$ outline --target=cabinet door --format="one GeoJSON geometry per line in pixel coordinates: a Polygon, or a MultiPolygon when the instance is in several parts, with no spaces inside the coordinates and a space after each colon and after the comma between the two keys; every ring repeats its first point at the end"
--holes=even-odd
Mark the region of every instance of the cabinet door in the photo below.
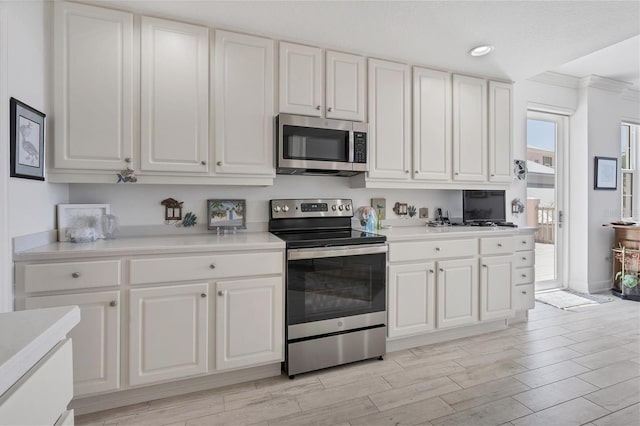
{"type": "Polygon", "coordinates": [[[476,258],[463,259],[437,262],[437,271],[437,328],[443,328],[475,323],[478,321],[478,263],[476,258]]]}
{"type": "Polygon", "coordinates": [[[205,282],[187,285],[180,285],[142,289],[134,289],[130,291],[129,384],[136,385],[185,377],[206,372],[207,364],[208,308],[208,286],[205,282]]]}
{"type": "Polygon", "coordinates": [[[283,318],[283,286],[281,276],[270,278],[259,278],[231,281],[223,281],[216,283],[216,370],[222,370],[281,361],[283,360],[283,331],[284,327],[283,318]]]}
{"type": "Polygon", "coordinates": [[[488,115],[489,123],[489,137],[488,141],[489,159],[489,181],[494,182],[512,182],[512,163],[512,112],[513,108],[512,99],[513,99],[512,92],[513,88],[512,84],[489,81],[489,111],[488,115]]]}
{"type": "Polygon", "coordinates": [[[273,72],[274,42],[268,39],[222,31],[215,31],[215,143],[216,173],[275,175],[274,160],[273,124],[274,108],[273,102],[274,90],[273,72]]]}
{"type": "Polygon", "coordinates": [[[207,172],[208,148],[209,97],[208,28],[153,18],[141,17],[141,170],[148,171],[207,172]]]}
{"type": "Polygon", "coordinates": [[[279,42],[279,54],[280,69],[279,82],[279,109],[281,113],[287,113],[321,117],[322,111],[322,85],[323,79],[322,70],[322,51],[318,48],[283,42],[279,42]]]}
{"type": "Polygon", "coordinates": [[[54,2],[54,87],[55,123],[54,168],[102,170],[122,170],[131,162],[133,138],[133,14],[67,2],[54,2]]]}
{"type": "Polygon", "coordinates": [[[451,74],[445,72],[413,67],[413,88],[414,92],[413,103],[413,148],[414,180],[427,180],[446,181],[451,180],[451,154],[452,150],[451,129],[451,74]]]}
{"type": "Polygon", "coordinates": [[[480,281],[480,321],[508,318],[513,315],[514,258],[514,256],[500,256],[499,257],[483,258],[480,260],[481,264],[480,281]]]}
{"type": "Polygon", "coordinates": [[[326,118],[339,119],[358,121],[365,121],[365,107],[366,103],[365,80],[365,57],[354,55],[330,51],[326,51],[326,118]]]}
{"type": "Polygon", "coordinates": [[[119,344],[120,314],[119,291],[88,293],[53,296],[30,297],[26,298],[25,305],[27,309],[75,305],[79,306],[81,313],[81,319],[79,323],[69,334],[73,343],[73,362],[74,396],[77,397],[98,392],[114,390],[119,388],[119,359],[120,355],[119,344]]]}
{"type": "Polygon", "coordinates": [[[433,330],[435,323],[435,279],[434,262],[404,265],[389,265],[388,314],[388,337],[396,337],[433,330]]]}
{"type": "Polygon", "coordinates": [[[410,159],[411,151],[410,118],[410,69],[408,65],[373,59],[369,59],[369,149],[370,153],[369,162],[369,177],[374,178],[409,180],[410,176],[410,159]]]}
{"type": "Polygon", "coordinates": [[[487,175],[487,84],[484,79],[454,75],[453,80],[453,157],[454,171],[453,179],[457,181],[487,181],[487,175]]]}

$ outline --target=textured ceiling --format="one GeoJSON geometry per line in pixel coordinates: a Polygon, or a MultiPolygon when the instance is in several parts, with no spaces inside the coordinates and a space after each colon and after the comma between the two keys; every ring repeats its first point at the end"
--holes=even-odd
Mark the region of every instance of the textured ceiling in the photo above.
{"type": "Polygon", "coordinates": [[[159,0],[81,0],[104,6],[246,32],[365,54],[369,56],[398,60],[471,74],[478,74],[518,81],[548,70],[553,70],[566,63],[640,34],[640,1],[628,1],[300,1],[281,2],[265,1],[159,0]],[[466,51],[479,43],[491,43],[497,48],[489,57],[471,58],[466,51]]]}

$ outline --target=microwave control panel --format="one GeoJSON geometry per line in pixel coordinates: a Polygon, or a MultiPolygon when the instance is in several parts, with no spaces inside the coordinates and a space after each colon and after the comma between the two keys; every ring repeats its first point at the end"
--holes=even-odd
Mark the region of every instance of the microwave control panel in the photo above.
{"type": "Polygon", "coordinates": [[[366,163],[367,159],[367,134],[363,132],[354,132],[354,163],[366,163]]]}

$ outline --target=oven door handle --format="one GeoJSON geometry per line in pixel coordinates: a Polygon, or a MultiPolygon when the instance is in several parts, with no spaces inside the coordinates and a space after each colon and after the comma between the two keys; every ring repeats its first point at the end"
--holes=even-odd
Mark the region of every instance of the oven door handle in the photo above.
{"type": "Polygon", "coordinates": [[[298,260],[320,258],[336,257],[358,255],[364,255],[385,253],[389,250],[386,244],[380,244],[378,245],[361,245],[345,246],[321,248],[293,249],[288,250],[288,260],[298,260]]]}

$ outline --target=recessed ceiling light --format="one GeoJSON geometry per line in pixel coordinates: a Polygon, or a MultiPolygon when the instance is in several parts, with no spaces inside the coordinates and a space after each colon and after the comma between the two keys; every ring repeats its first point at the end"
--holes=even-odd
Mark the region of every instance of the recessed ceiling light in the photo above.
{"type": "Polygon", "coordinates": [[[475,57],[482,56],[486,55],[490,53],[494,50],[494,46],[490,45],[480,45],[473,48],[468,52],[470,55],[475,57]]]}

